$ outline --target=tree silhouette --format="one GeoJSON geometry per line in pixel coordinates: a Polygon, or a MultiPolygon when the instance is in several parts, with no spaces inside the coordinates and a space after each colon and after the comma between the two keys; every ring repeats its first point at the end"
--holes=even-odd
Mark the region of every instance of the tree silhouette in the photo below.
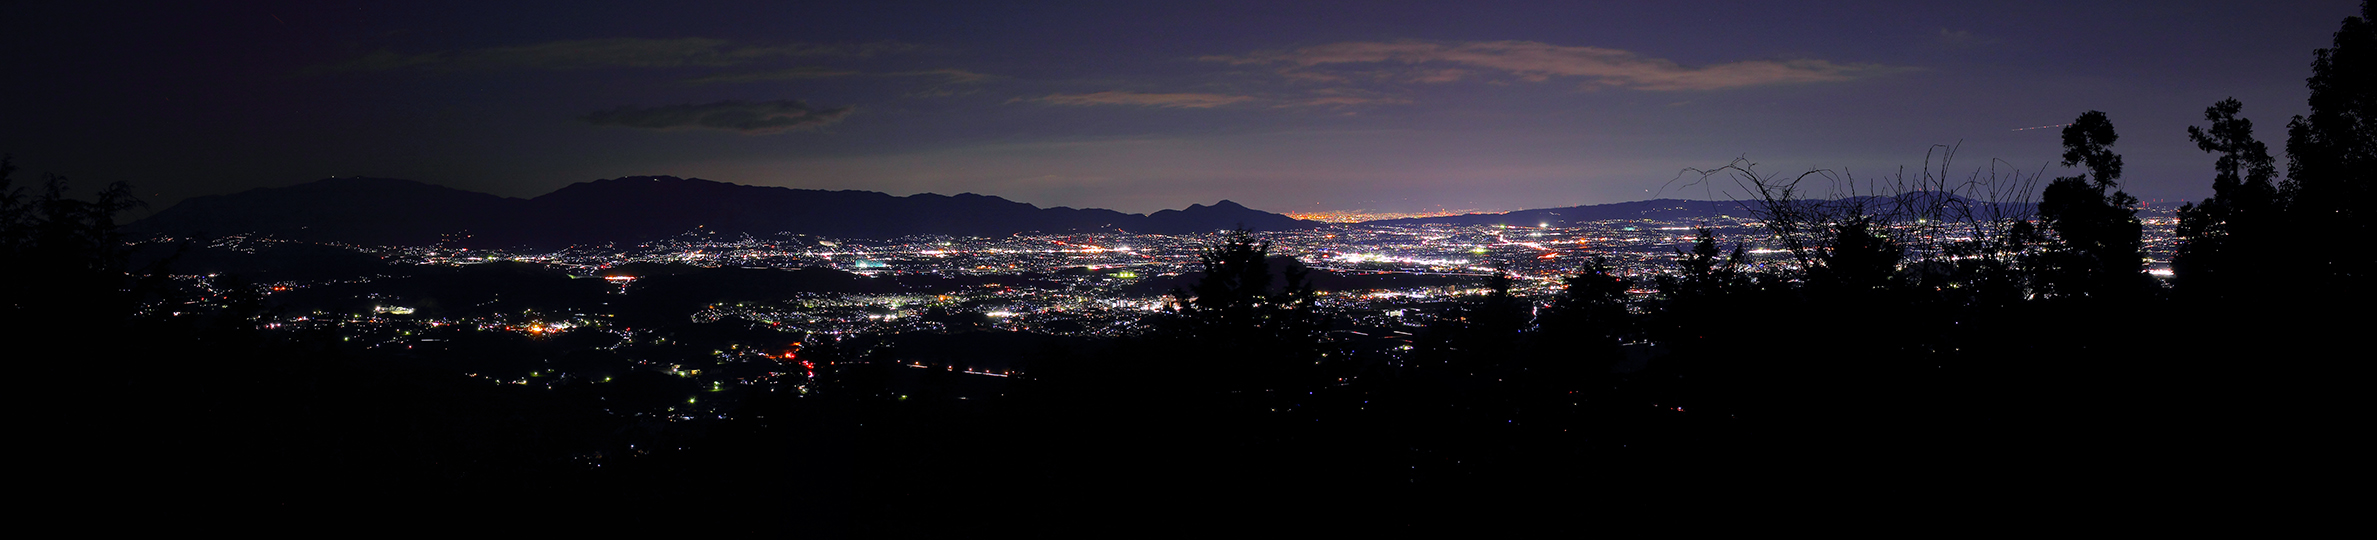
{"type": "Polygon", "coordinates": [[[1664,274],[1656,278],[1660,292],[1672,303],[1693,303],[1746,291],[1752,288],[1747,272],[1744,247],[1738,245],[1729,253],[1719,250],[1712,229],[1704,227],[1696,229],[1696,241],[1690,253],[1678,250],[1674,256],[1681,272],[1674,274],[1664,274]]]}
{"type": "Polygon", "coordinates": [[[2118,188],[2123,164],[2121,156],[2109,149],[2119,139],[2105,113],[2089,110],[2062,131],[2064,167],[2084,167],[2086,175],[2056,178],[2042,192],[2038,215],[2057,238],[2055,246],[2042,257],[2040,290],[2046,296],[2068,298],[2127,297],[2144,290],[2144,258],[2140,250],[2142,226],[2135,216],[2137,199],[2118,188]]]}
{"type": "Polygon", "coordinates": [[[1809,283],[1821,293],[1841,294],[1856,297],[1870,297],[1886,289],[1896,273],[1905,251],[1901,243],[1873,232],[1873,220],[1866,216],[1854,216],[1832,225],[1826,248],[1819,252],[1817,266],[1808,270],[1809,283]]]}
{"type": "Polygon", "coordinates": [[[1629,280],[1616,274],[1605,258],[1597,258],[1590,262],[1578,273],[1564,279],[1562,291],[1541,317],[1541,330],[1555,341],[1554,350],[1569,351],[1584,359],[1614,361],[1619,346],[1638,331],[1628,311],[1627,292],[1630,287],[1629,280]]]}
{"type": "MultiPolygon", "coordinates": [[[[2316,50],[2312,76],[2308,78],[2310,115],[2296,116],[2289,122],[2286,152],[2289,158],[2287,179],[2281,190],[2298,228],[2341,239],[2367,238],[2371,231],[2367,208],[2373,191],[2377,191],[2377,74],[2377,14],[2370,1],[2363,1],[2359,16],[2345,18],[2330,48],[2316,50]]],[[[2312,255],[2312,267],[2300,269],[2330,291],[2366,294],[2372,265],[2377,263],[2377,251],[2310,244],[2299,249],[2312,255]]]]}
{"type": "Polygon", "coordinates": [[[2285,252],[2277,249],[2283,228],[2278,189],[2271,183],[2277,171],[2265,145],[2253,138],[2251,121],[2236,116],[2243,105],[2232,97],[2205,109],[2205,118],[2213,124],[2208,128],[2188,127],[2189,137],[2204,151],[2220,155],[2215,164],[2214,196],[2180,208],[2177,234],[2182,242],[2171,261],[2179,286],[2193,296],[2222,299],[2239,293],[2254,281],[2275,277],[2271,268],[2285,252]]]}
{"type": "Polygon", "coordinates": [[[1202,247],[1198,256],[1205,275],[1189,290],[1175,289],[1172,294],[1193,337],[1206,340],[1217,340],[1225,343],[1246,340],[1258,335],[1264,314],[1271,298],[1269,291],[1272,279],[1267,260],[1269,243],[1256,240],[1246,231],[1239,229],[1220,241],[1202,247]]]}
{"type": "Polygon", "coordinates": [[[1218,366],[1241,389],[1275,389],[1305,371],[1320,351],[1319,345],[1325,322],[1315,313],[1316,292],[1306,280],[1307,270],[1290,258],[1284,261],[1282,287],[1274,289],[1269,242],[1255,239],[1250,231],[1240,228],[1201,248],[1199,258],[1205,275],[1190,288],[1173,290],[1175,315],[1167,321],[1165,335],[1207,355],[1205,360],[1218,366]]]}
{"type": "Polygon", "coordinates": [[[1484,282],[1489,292],[1472,306],[1465,310],[1481,342],[1481,351],[1506,357],[1513,354],[1521,333],[1525,332],[1532,324],[1534,306],[1530,301],[1511,293],[1516,281],[1506,272],[1498,271],[1484,282]]]}
{"type": "Polygon", "coordinates": [[[1738,245],[1729,253],[1719,250],[1712,230],[1704,227],[1697,230],[1697,240],[1690,252],[1677,251],[1674,256],[1679,272],[1658,275],[1654,280],[1662,297],[1651,333],[1660,341],[1677,347],[1692,348],[1724,341],[1719,329],[1726,326],[1735,315],[1734,309],[1747,303],[1749,294],[1757,290],[1746,269],[1744,249],[1738,245]]]}
{"type": "Polygon", "coordinates": [[[1564,279],[1562,291],[1538,318],[1536,350],[1531,356],[1529,394],[1539,410],[1579,412],[1587,401],[1598,409],[1612,388],[1611,372],[1625,356],[1625,344],[1640,337],[1640,326],[1628,308],[1628,293],[1632,281],[1617,274],[1605,259],[1595,258],[1578,273],[1564,279]]]}
{"type": "Polygon", "coordinates": [[[5,313],[0,313],[0,326],[4,331],[56,337],[55,332],[102,332],[129,320],[136,301],[126,269],[128,251],[115,223],[116,213],[141,206],[125,183],[110,184],[89,201],[69,198],[67,178],[47,174],[39,191],[30,195],[10,178],[16,169],[10,158],[0,157],[0,290],[5,290],[5,313]]]}
{"type": "Polygon", "coordinates": [[[1511,293],[1514,281],[1506,272],[1498,272],[1482,281],[1486,294],[1462,300],[1443,310],[1414,344],[1417,358],[1423,365],[1454,378],[1498,378],[1506,371],[1522,369],[1519,350],[1523,335],[1533,323],[1533,302],[1511,293]]]}

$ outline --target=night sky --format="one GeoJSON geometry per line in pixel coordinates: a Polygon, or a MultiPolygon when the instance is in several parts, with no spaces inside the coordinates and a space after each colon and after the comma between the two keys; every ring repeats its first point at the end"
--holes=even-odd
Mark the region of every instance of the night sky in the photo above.
{"type": "Polygon", "coordinates": [[[1748,157],[1768,173],[1842,167],[1864,178],[1920,167],[1931,144],[1960,144],[1958,175],[2002,158],[2001,167],[2060,174],[2057,129],[2017,129],[2064,123],[2090,109],[2106,111],[2119,131],[2132,194],[2173,203],[2209,194],[2212,159],[2185,138],[2208,104],[2236,96],[2273,150],[2283,147],[2285,118],[2303,112],[2309,63],[2357,2],[2315,2],[1438,3],[1378,2],[884,2],[449,2],[25,2],[0,9],[7,75],[0,94],[0,152],[16,155],[20,181],[53,171],[88,187],[126,180],[159,209],[183,198],[351,175],[401,178],[525,198],[575,182],[634,175],[669,175],[786,187],[999,195],[1023,202],[1144,212],[1228,199],[1270,211],[1536,208],[1666,197],[1723,198],[1727,194],[1667,185],[1680,169],[1748,157]]]}

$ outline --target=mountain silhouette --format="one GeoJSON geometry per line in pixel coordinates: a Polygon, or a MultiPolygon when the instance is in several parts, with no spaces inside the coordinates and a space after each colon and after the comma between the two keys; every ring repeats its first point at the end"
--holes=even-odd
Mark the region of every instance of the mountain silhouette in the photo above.
{"type": "MultiPolygon", "coordinates": [[[[1752,200],[1725,201],[1672,199],[1654,199],[1641,201],[1554,208],[1534,209],[1497,213],[1483,213],[1370,221],[1365,225],[1412,225],[1433,224],[1456,225],[1564,226],[1598,221],[1644,219],[1667,221],[1727,217],[1749,217],[1761,215],[1760,203],[1752,200]]],[[[1858,203],[1873,213],[1895,208],[1937,205],[1961,205],[1983,217],[1993,212],[2006,215],[2027,214],[2033,210],[2027,204],[1995,204],[1965,198],[1929,193],[1916,193],[1895,197],[1863,196],[1829,200],[1811,199],[1799,201],[1806,205],[1842,207],[1847,203],[1858,203]]]]}
{"type": "Polygon", "coordinates": [[[191,198],[125,227],[131,234],[216,235],[253,232],[309,241],[337,241],[362,244],[431,243],[447,232],[498,230],[524,221],[528,201],[403,180],[368,178],[334,178],[287,187],[255,189],[235,194],[191,198]]]}
{"type": "Polygon", "coordinates": [[[914,235],[1003,236],[1016,233],[1109,231],[1174,234],[1223,230],[1241,226],[1258,231],[1295,229],[1318,225],[1226,201],[1145,215],[1101,209],[1047,208],[979,194],[895,196],[879,192],[790,189],[661,176],[644,176],[576,183],[532,199],[509,198],[404,180],[369,178],[331,178],[293,186],[193,198],[126,226],[133,235],[216,235],[253,233],[294,240],[381,245],[419,245],[443,241],[462,246],[554,246],[647,241],[691,233],[728,237],[794,234],[851,238],[885,238],[914,235]]]}
{"type": "Polygon", "coordinates": [[[1462,225],[1504,225],[1532,227],[1542,225],[1559,225],[1619,219],[1643,219],[1668,220],[1718,216],[1722,215],[1743,216],[1753,215],[1748,204],[1725,201],[1700,201],[1677,199],[1655,199],[1641,201],[1557,208],[1534,209],[1497,213],[1475,213],[1459,215],[1381,220],[1364,223],[1371,225],[1410,225],[1433,224],[1462,225]]]}

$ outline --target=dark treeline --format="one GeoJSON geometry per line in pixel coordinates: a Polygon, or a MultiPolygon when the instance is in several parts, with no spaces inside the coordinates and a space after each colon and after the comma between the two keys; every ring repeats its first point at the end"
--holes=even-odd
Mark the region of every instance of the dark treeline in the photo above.
{"type": "MultiPolygon", "coordinates": [[[[2351,388],[2369,308],[2367,207],[2377,159],[2377,35],[2367,3],[2313,63],[2311,114],[2289,121],[2284,175],[2233,99],[2211,105],[2189,136],[2218,158],[2210,197],[2181,211],[2179,254],[2169,283],[2149,277],[2111,118],[2091,110],[2063,131],[2065,177],[2017,174],[1950,180],[1946,167],[1863,185],[1825,172],[1771,176],[1739,161],[1700,178],[1741,183],[1786,259],[1761,262],[1706,229],[1665,274],[1628,277],[1598,262],[1571,276],[1552,298],[1523,296],[1506,275],[1430,315],[1408,341],[1332,337],[1352,323],[1319,310],[1307,271],[1243,231],[1201,252],[1204,271],[1134,338],[1096,339],[975,330],[980,313],[933,312],[952,332],[891,336],[812,336],[741,320],[670,326],[649,344],[580,332],[540,340],[444,328],[442,351],[374,352],[348,345],[337,330],[280,331],[263,327],[278,306],[246,286],[201,299],[168,282],[171,255],[136,266],[111,217],[135,203],[120,184],[78,201],[55,176],[28,193],[0,166],[5,338],[26,396],[28,463],[63,473],[53,495],[161,528],[195,519],[299,530],[328,523],[390,528],[492,525],[527,531],[706,533],[763,530],[823,536],[1166,536],[1482,532],[1550,518],[1575,531],[1660,526],[1761,506],[1867,512],[1994,512],[2004,517],[2081,515],[2112,499],[2183,509],[2222,507],[2334,466],[2361,400],[2351,388]],[[685,350],[683,369],[792,371],[792,367],[693,364],[700,351],[791,343],[805,366],[794,384],[713,390],[627,362],[624,355],[685,350]],[[699,419],[660,420],[687,396],[733,404],[699,419]],[[464,372],[558,378],[548,385],[491,385],[464,372]],[[1858,192],[1811,198],[1802,181],[1830,180],[1858,192]]],[[[677,268],[716,278],[660,283],[696,305],[750,280],[777,293],[842,278],[677,268]]]]}

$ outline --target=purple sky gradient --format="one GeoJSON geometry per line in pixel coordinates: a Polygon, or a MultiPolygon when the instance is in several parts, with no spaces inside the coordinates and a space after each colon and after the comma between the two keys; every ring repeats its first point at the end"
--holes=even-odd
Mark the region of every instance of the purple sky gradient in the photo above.
{"type": "Polygon", "coordinates": [[[160,208],[182,198],[350,175],[403,178],[510,196],[534,196],[574,182],[631,175],[675,175],[757,185],[996,195],[1030,203],[1146,212],[1227,198],[1267,211],[1537,208],[1667,197],[1727,197],[1727,193],[1669,184],[1679,171],[1747,157],[1769,173],[1841,168],[1867,179],[1920,167],[1932,144],[1960,145],[1955,174],[1991,165],[2059,175],[2057,130],[2017,128],[2065,123],[2087,109],[2106,111],[2119,131],[2132,194],[2173,203],[2209,193],[2212,160],[2184,136],[2213,101],[2238,97],[2262,140],[2282,149],[2286,117],[2303,113],[2308,62],[2358,3],[2335,2],[1719,3],[1269,2],[1148,6],[1133,2],[543,3],[216,2],[184,3],[36,2],[11,8],[1,41],[11,73],[0,94],[0,147],[31,175],[54,171],[88,185],[126,180],[160,208]]]}

